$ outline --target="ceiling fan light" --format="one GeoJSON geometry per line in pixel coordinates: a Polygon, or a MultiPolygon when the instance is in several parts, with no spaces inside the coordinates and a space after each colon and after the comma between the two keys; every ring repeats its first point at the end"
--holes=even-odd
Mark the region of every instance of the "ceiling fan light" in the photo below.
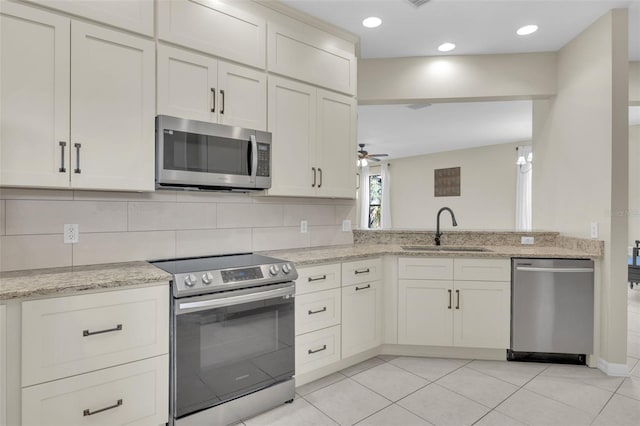
{"type": "Polygon", "coordinates": [[[366,167],[368,166],[368,162],[366,158],[362,158],[364,159],[361,159],[361,167],[366,167]]]}
{"type": "Polygon", "coordinates": [[[526,161],[524,155],[520,155],[517,160],[516,164],[518,165],[522,165],[526,164],[526,161]]]}

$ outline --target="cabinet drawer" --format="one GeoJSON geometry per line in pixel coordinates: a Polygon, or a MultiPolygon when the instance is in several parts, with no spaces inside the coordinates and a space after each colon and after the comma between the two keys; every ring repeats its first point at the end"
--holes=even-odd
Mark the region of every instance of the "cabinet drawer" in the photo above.
{"type": "Polygon", "coordinates": [[[414,257],[410,258],[398,258],[398,273],[400,279],[423,279],[446,280],[452,280],[454,275],[453,270],[453,259],[449,258],[425,258],[414,257]]]}
{"type": "Polygon", "coordinates": [[[298,269],[298,278],[296,281],[296,295],[325,290],[340,287],[340,283],[341,277],[340,273],[341,269],[340,264],[327,264],[329,265],[312,266],[298,269]]]}
{"type": "Polygon", "coordinates": [[[343,263],[342,266],[342,286],[347,286],[367,282],[379,280],[381,279],[382,265],[381,259],[377,258],[373,259],[367,259],[358,261],[343,263]]]}
{"type": "Polygon", "coordinates": [[[87,425],[95,426],[100,425],[110,426],[119,425],[154,425],[163,424],[168,421],[168,373],[169,369],[168,354],[157,357],[26,388],[22,389],[22,421],[24,425],[78,426],[87,425]]]}
{"type": "Polygon", "coordinates": [[[296,335],[307,333],[316,330],[336,325],[340,323],[341,301],[341,293],[339,288],[301,295],[296,297],[295,316],[295,323],[296,335]]]}
{"type": "Polygon", "coordinates": [[[454,259],[454,280],[480,281],[510,281],[510,261],[507,259],[454,259]]]}
{"type": "Polygon", "coordinates": [[[22,306],[22,385],[27,386],[154,356],[168,353],[169,305],[169,286],[162,286],[134,289],[24,302],[22,306]]]}
{"type": "Polygon", "coordinates": [[[302,335],[296,337],[296,357],[295,364],[296,374],[302,374],[316,369],[340,360],[341,355],[341,340],[340,325],[309,333],[302,335]]]}

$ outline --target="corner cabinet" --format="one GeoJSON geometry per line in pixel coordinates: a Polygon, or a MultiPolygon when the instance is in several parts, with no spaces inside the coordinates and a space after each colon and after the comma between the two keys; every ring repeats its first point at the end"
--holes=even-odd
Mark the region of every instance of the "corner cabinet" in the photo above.
{"type": "Polygon", "coordinates": [[[398,344],[469,347],[480,348],[508,348],[510,336],[510,268],[509,261],[504,259],[428,258],[414,258],[399,258],[398,263],[399,282],[398,295],[398,344]]]}
{"type": "Polygon", "coordinates": [[[1,169],[0,184],[6,186],[126,190],[154,190],[155,45],[153,41],[8,2],[1,2],[1,106],[2,110],[0,160],[1,169]]]}
{"type": "Polygon", "coordinates": [[[268,87],[268,130],[273,133],[272,169],[274,173],[268,195],[355,198],[356,132],[356,101],[350,97],[279,77],[270,76],[268,87]]]}

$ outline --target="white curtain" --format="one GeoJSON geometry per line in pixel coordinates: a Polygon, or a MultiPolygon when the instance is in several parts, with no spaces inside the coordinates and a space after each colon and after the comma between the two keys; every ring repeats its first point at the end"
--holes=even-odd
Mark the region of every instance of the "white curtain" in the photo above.
{"type": "Polygon", "coordinates": [[[360,188],[359,193],[360,219],[360,229],[368,229],[369,211],[369,167],[365,166],[360,169],[360,188]]]}
{"type": "Polygon", "coordinates": [[[525,164],[516,164],[516,218],[515,223],[516,227],[516,231],[532,231],[532,164],[531,160],[532,146],[518,146],[516,159],[521,157],[525,159],[525,164]]]}
{"type": "Polygon", "coordinates": [[[381,176],[382,180],[381,217],[381,229],[391,229],[392,227],[390,191],[391,184],[391,180],[390,163],[386,163],[382,165],[382,171],[381,176]]]}

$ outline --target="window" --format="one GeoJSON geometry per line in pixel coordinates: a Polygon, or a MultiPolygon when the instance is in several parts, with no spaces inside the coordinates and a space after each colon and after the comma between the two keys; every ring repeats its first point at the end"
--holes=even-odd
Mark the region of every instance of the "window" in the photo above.
{"type": "Polygon", "coordinates": [[[369,175],[369,185],[368,224],[368,228],[373,229],[380,229],[381,225],[382,182],[382,176],[378,173],[373,175],[369,175]]]}

